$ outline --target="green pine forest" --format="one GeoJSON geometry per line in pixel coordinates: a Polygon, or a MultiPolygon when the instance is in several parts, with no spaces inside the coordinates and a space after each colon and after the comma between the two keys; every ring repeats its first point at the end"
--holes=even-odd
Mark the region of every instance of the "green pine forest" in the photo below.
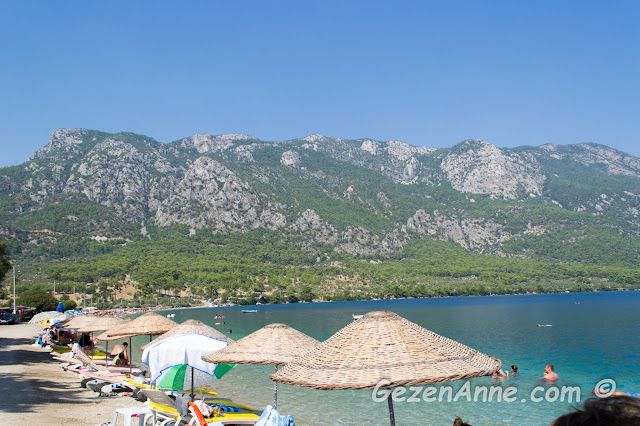
{"type": "MultiPolygon", "coordinates": [[[[59,191],[35,202],[23,191],[12,190],[15,183],[25,182],[31,176],[24,165],[0,169],[0,230],[11,229],[0,236],[4,253],[0,253],[3,297],[6,301],[11,278],[5,259],[19,264],[16,292],[38,289],[52,291],[55,280],[57,294],[66,300],[76,294],[100,307],[161,304],[188,305],[207,300],[245,304],[393,298],[622,290],[640,288],[640,239],[636,222],[628,218],[629,207],[616,205],[629,193],[640,194],[640,178],[606,173],[603,167],[539,156],[540,165],[547,171],[544,193],[539,198],[522,194],[516,201],[458,192],[444,179],[435,184],[399,185],[386,175],[371,171],[383,161],[372,157],[369,168],[341,161],[327,151],[300,150],[303,169],[281,167],[281,153],[299,146],[301,141],[292,141],[253,151],[253,162],[248,163],[220,151],[206,154],[234,172],[255,191],[287,206],[281,212],[291,224],[304,210],[311,209],[339,232],[358,226],[381,238],[406,222],[418,210],[490,220],[514,236],[501,242],[499,250],[468,250],[440,235],[412,234],[402,250],[388,255],[351,255],[326,243],[306,242],[303,235],[259,228],[244,232],[214,232],[206,228],[191,230],[186,225],[154,226],[150,216],[143,222],[147,234],[140,233],[141,223],[120,218],[113,209],[92,201],[80,194],[59,191]],[[592,204],[606,192],[611,201],[605,215],[579,209],[592,204]],[[136,290],[132,301],[115,296],[128,284],[136,290]],[[544,227],[544,233],[522,232],[535,227],[544,227]],[[354,197],[342,196],[347,187],[352,188],[354,197]],[[108,236],[102,240],[91,239],[92,234],[108,236]]],[[[161,152],[172,164],[186,165],[200,155],[190,150],[181,156],[167,147],[144,136],[127,133],[114,135],[89,131],[79,149],[86,153],[107,138],[117,138],[146,154],[161,152]]],[[[80,160],[39,157],[29,161],[42,169],[40,178],[53,180],[49,164],[58,164],[65,180],[80,160]]],[[[447,149],[422,158],[423,167],[436,169],[447,149]]],[[[347,148],[360,145],[358,141],[341,141],[347,148]]],[[[523,147],[513,151],[533,152],[535,148],[523,147]]],[[[250,139],[236,144],[256,142],[250,139]]]]}
{"type": "MultiPolygon", "coordinates": [[[[596,249],[610,240],[592,235],[571,246],[556,244],[553,235],[538,244],[549,255],[545,258],[498,257],[469,252],[456,244],[426,238],[413,240],[401,254],[385,260],[358,258],[342,253],[331,252],[330,247],[315,246],[318,255],[298,249],[294,241],[288,241],[278,232],[262,230],[217,236],[203,231],[189,237],[187,228],[153,228],[151,239],[143,238],[125,243],[123,239],[102,243],[85,239],[67,243],[58,253],[60,260],[33,265],[25,271],[37,277],[32,283],[19,285],[19,293],[33,287],[51,289],[51,281],[56,280],[58,293],[85,292],[102,307],[153,304],[161,300],[171,305],[196,303],[197,299],[218,299],[242,304],[263,303],[285,303],[319,300],[355,300],[375,298],[428,297],[605,290],[634,289],[640,281],[640,270],[635,266],[600,254],[604,251],[596,249]],[[111,292],[121,287],[126,276],[136,282],[138,294],[134,301],[113,300],[111,292]],[[70,254],[81,252],[83,256],[73,261],[66,260],[70,254]],[[582,262],[560,261],[578,257],[582,262]],[[175,297],[186,292],[190,297],[175,297]]],[[[628,243],[616,251],[622,250],[638,258],[639,246],[628,243]]]]}

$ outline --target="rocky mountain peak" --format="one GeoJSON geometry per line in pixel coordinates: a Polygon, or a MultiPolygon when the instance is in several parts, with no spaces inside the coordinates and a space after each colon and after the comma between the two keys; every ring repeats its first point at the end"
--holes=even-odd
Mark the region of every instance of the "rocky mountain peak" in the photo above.
{"type": "Polygon", "coordinates": [[[426,155],[431,153],[435,151],[435,148],[427,147],[416,147],[404,142],[400,141],[396,141],[392,140],[387,142],[385,147],[387,152],[401,161],[411,160],[412,157],[416,155],[426,155]]]}
{"type": "Polygon", "coordinates": [[[548,157],[559,160],[569,159],[587,166],[595,166],[600,169],[611,175],[620,175],[640,177],[640,158],[634,156],[602,145],[591,143],[582,143],[574,145],[557,146],[550,144],[546,144],[539,147],[548,157]]]}
{"type": "Polygon", "coordinates": [[[54,132],[49,139],[47,145],[36,152],[35,157],[40,158],[45,156],[54,151],[64,148],[68,148],[83,143],[83,138],[89,130],[80,128],[66,128],[64,129],[59,129],[54,132]]]}
{"type": "Polygon", "coordinates": [[[588,144],[584,143],[576,145],[583,150],[583,154],[580,156],[580,160],[586,164],[600,164],[604,165],[610,174],[616,174],[640,177],[640,159],[631,155],[622,152],[602,145],[594,144],[588,144]]]}
{"type": "Polygon", "coordinates": [[[210,153],[227,149],[234,146],[234,142],[239,140],[256,139],[252,136],[243,134],[225,134],[219,135],[202,134],[198,134],[182,139],[179,143],[180,148],[194,149],[199,153],[210,153]]]}
{"type": "Polygon", "coordinates": [[[311,143],[322,142],[329,140],[330,139],[322,135],[317,134],[313,134],[308,136],[301,138],[301,140],[311,143]]]}
{"type": "Polygon", "coordinates": [[[127,133],[112,134],[84,129],[60,129],[51,136],[47,145],[38,152],[36,161],[29,161],[19,170],[0,171],[0,201],[6,201],[7,215],[23,221],[25,215],[48,211],[53,203],[71,199],[97,204],[103,212],[110,211],[123,223],[143,223],[157,226],[186,225],[193,230],[205,228],[217,232],[242,232],[262,228],[289,233],[304,240],[301,245],[315,251],[314,243],[331,244],[334,250],[360,255],[397,252],[415,233],[453,241],[470,250],[499,252],[501,241],[520,232],[507,224],[502,213],[483,218],[475,217],[473,211],[477,197],[451,198],[447,180],[456,191],[521,201],[533,194],[560,208],[601,216],[614,215],[631,229],[640,229],[640,183],[635,186],[627,176],[640,176],[640,159],[600,145],[589,144],[501,149],[484,140],[467,140],[449,149],[415,147],[397,140],[382,142],[369,139],[345,140],[314,135],[281,143],[260,141],[248,135],[238,134],[217,135],[199,134],[165,145],[144,136],[127,133]],[[574,191],[567,181],[580,182],[579,191],[574,191]]]}

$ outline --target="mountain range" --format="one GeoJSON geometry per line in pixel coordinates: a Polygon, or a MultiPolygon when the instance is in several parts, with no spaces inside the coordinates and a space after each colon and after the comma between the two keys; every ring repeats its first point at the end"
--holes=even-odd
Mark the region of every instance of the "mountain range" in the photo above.
{"type": "MultiPolygon", "coordinates": [[[[140,247],[171,238],[225,246],[229,238],[249,240],[259,234],[300,253],[308,267],[351,261],[372,264],[407,261],[416,245],[425,244],[480,259],[520,259],[553,264],[580,264],[633,272],[640,262],[640,159],[609,147],[593,144],[526,146],[503,150],[483,140],[466,140],[446,149],[415,147],[400,141],[350,140],[313,135],[289,141],[267,142],[245,134],[196,135],[165,144],[134,133],[112,133],[82,129],[60,129],[23,165],[0,168],[0,239],[7,241],[10,254],[25,263],[55,266],[45,273],[60,277],[62,265],[94,261],[134,245],[140,247]]],[[[264,259],[266,264],[280,262],[264,259]]]]}

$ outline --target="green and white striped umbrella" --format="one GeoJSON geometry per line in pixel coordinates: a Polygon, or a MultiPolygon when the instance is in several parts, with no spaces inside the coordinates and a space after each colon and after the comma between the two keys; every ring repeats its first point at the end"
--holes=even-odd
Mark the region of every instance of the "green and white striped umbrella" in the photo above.
{"type": "Polygon", "coordinates": [[[178,334],[159,341],[145,348],[142,357],[142,361],[149,366],[151,380],[156,382],[161,387],[170,388],[178,390],[191,389],[193,399],[193,388],[215,381],[231,369],[235,365],[223,364],[213,364],[202,360],[203,355],[220,350],[228,345],[227,341],[200,334],[191,333],[189,334],[178,334]],[[187,373],[186,367],[190,367],[190,374],[187,373]]]}
{"type": "Polygon", "coordinates": [[[165,371],[157,385],[157,388],[177,390],[182,390],[191,389],[191,374],[193,371],[193,385],[194,389],[200,388],[217,380],[233,368],[236,364],[218,364],[212,376],[199,370],[194,369],[186,364],[182,364],[171,367],[165,371]]]}

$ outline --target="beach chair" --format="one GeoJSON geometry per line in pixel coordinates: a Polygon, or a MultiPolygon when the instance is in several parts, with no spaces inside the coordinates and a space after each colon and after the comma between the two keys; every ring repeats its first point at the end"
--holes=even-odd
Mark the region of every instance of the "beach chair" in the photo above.
{"type": "Polygon", "coordinates": [[[106,380],[102,378],[87,381],[85,387],[99,394],[100,397],[107,397],[117,395],[122,395],[135,397],[135,396],[140,389],[132,385],[125,381],[116,381],[106,380]]]}
{"type": "Polygon", "coordinates": [[[222,398],[218,398],[206,401],[206,403],[218,408],[213,410],[213,415],[208,416],[204,416],[200,410],[196,411],[197,405],[194,410],[190,404],[187,409],[180,410],[177,406],[176,400],[171,397],[161,390],[143,389],[139,392],[147,397],[147,406],[154,411],[161,424],[166,425],[175,425],[186,424],[191,425],[198,424],[198,412],[202,416],[206,425],[213,426],[236,425],[253,425],[259,418],[259,414],[254,410],[249,407],[237,404],[230,400],[222,398]],[[224,411],[222,407],[225,407],[231,411],[224,411]]]}
{"type": "MultiPolygon", "coordinates": [[[[141,374],[141,368],[130,366],[106,366],[98,364],[84,352],[78,344],[74,344],[72,348],[73,358],[81,362],[81,366],[77,366],[77,363],[74,367],[69,366],[67,371],[75,370],[76,372],[85,369],[90,369],[90,371],[98,373],[107,373],[118,374],[121,376],[130,372],[133,374],[141,374]]],[[[56,355],[56,359],[61,360],[67,358],[63,355],[56,355]]]]}
{"type": "MultiPolygon", "coordinates": [[[[95,363],[91,360],[82,356],[82,351],[77,352],[78,358],[69,359],[63,355],[57,355],[53,358],[63,362],[61,366],[63,370],[77,374],[81,379],[81,386],[85,387],[93,378],[105,383],[126,385],[136,390],[139,388],[132,383],[125,383],[127,378],[124,372],[128,373],[128,367],[123,371],[108,369],[95,363]]],[[[138,369],[133,369],[138,375],[143,373],[138,369]]]]}
{"type": "MultiPolygon", "coordinates": [[[[93,358],[89,357],[83,349],[76,343],[72,348],[72,352],[76,358],[82,361],[86,366],[90,366],[98,371],[121,372],[129,372],[130,368],[130,365],[124,366],[106,366],[98,364],[93,358]]],[[[140,369],[136,367],[131,368],[139,373],[140,369]]]]}

